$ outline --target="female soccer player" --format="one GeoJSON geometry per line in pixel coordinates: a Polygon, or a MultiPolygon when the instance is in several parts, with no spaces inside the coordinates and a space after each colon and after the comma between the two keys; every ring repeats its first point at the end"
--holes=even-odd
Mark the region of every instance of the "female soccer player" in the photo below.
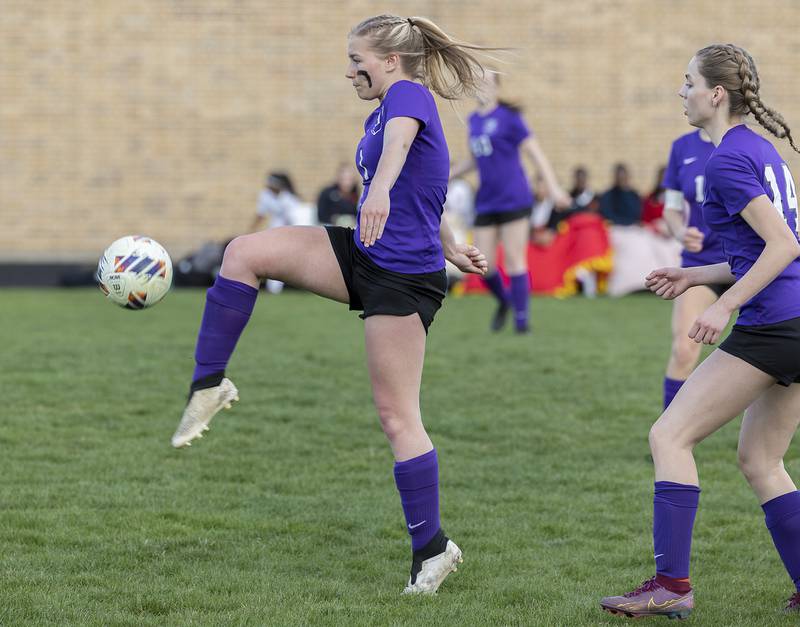
{"type": "MultiPolygon", "coordinates": [[[[702,215],[705,165],[714,147],[706,132],[700,129],[684,135],[673,142],[663,182],[665,189],[665,204],[663,216],[672,234],[683,246],[681,266],[686,268],[726,262],[719,237],[709,229],[702,215]],[[687,221],[684,210],[685,204],[690,208],[687,221]]],[[[663,385],[663,403],[666,408],[696,365],[700,357],[701,345],[687,336],[694,321],[727,289],[726,285],[714,284],[693,287],[674,300],[671,326],[672,344],[663,385]]]]}
{"type": "Polygon", "coordinates": [[[568,207],[572,201],[558,184],[550,163],[538,142],[532,135],[521,114],[520,107],[498,98],[499,80],[496,71],[486,75],[482,88],[476,95],[479,107],[469,118],[469,143],[471,156],[456,166],[451,173],[451,178],[461,176],[477,166],[480,182],[475,201],[476,217],[474,223],[475,244],[486,255],[489,269],[484,281],[499,303],[491,324],[491,330],[500,331],[505,324],[509,306],[513,304],[516,333],[529,332],[529,308],[530,286],[527,261],[527,250],[530,228],[530,218],[534,198],[520,158],[520,151],[528,155],[542,175],[551,196],[559,207],[568,207]],[[495,263],[498,241],[503,245],[505,268],[510,277],[510,295],[506,290],[495,263]]]}
{"type": "Polygon", "coordinates": [[[442,302],[446,291],[445,258],[465,272],[485,274],[487,261],[477,248],[456,243],[441,215],[447,189],[449,155],[432,91],[447,99],[473,93],[484,69],[470,51],[483,48],[454,40],[428,19],[380,15],[361,22],[349,33],[347,76],[361,100],[379,100],[378,107],[368,116],[355,158],[364,186],[356,230],[342,227],[281,227],[236,238],[227,247],[219,277],[208,293],[195,354],[196,364],[189,401],[171,443],[182,448],[206,431],[212,416],[238,398],[235,386],[223,373],[253,308],[260,279],[270,277],[349,305],[351,310],[363,310],[368,366],[377,412],[396,459],[394,472],[412,544],[412,570],[405,593],[433,593],[461,559],[461,550],[443,534],[439,520],[437,455],[421,421],[419,397],[427,330],[442,302]]]}
{"type": "MultiPolygon", "coordinates": [[[[658,268],[647,277],[647,287],[664,298],[673,299],[694,286],[725,283],[733,285],[695,321],[688,335],[697,343],[715,344],[736,308],[740,309],[739,319],[727,339],[693,372],[650,431],[650,445],[655,464],[654,537],[656,576],[626,595],[602,598],[601,606],[608,611],[629,616],[660,615],[686,617],[695,604],[689,577],[690,542],[700,489],[692,448],[744,410],[738,450],[739,466],[763,507],[766,524],[790,577],[800,590],[800,494],[781,461],[800,421],[800,371],[800,243],[796,234],[798,203],[791,172],[773,146],[743,124],[748,112],[773,135],[788,138],[793,148],[799,152],[781,115],[761,103],[757,69],[749,53],[731,44],[703,47],[689,63],[681,93],[689,123],[705,130],[716,147],[706,165],[703,212],[706,223],[722,239],[728,263],[682,268],[658,268]]],[[[787,611],[800,611],[800,591],[788,599],[787,611]]]]}

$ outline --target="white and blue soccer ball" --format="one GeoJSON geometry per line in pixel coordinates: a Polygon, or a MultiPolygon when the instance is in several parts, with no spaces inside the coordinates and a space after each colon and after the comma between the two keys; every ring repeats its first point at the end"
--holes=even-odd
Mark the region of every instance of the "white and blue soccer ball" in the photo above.
{"type": "Polygon", "coordinates": [[[122,307],[135,310],[150,307],[161,301],[171,287],[173,273],[172,264],[169,254],[159,243],[148,237],[135,235],[123,237],[113,242],[105,251],[99,260],[96,277],[101,289],[112,302],[122,307]]]}

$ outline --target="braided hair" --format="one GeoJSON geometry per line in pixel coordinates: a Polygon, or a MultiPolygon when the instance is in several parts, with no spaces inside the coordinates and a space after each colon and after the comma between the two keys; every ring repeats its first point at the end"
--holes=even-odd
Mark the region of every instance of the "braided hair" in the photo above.
{"type": "Polygon", "coordinates": [[[720,85],[729,93],[730,114],[745,115],[751,112],[759,124],[778,138],[787,138],[792,148],[800,154],[800,150],[795,144],[789,127],[780,113],[764,105],[759,95],[760,81],[754,60],[746,50],[733,44],[713,44],[702,49],[696,53],[698,69],[710,87],[720,85]]]}

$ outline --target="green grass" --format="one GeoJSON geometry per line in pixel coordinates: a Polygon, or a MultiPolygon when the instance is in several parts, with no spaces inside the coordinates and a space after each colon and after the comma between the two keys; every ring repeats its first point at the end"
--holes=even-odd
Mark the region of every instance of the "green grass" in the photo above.
{"type": "MultiPolygon", "coordinates": [[[[663,370],[668,348],[669,305],[644,295],[615,300],[533,300],[534,336],[492,335],[486,330],[492,306],[487,297],[450,298],[431,329],[422,394],[423,415],[440,455],[443,523],[463,549],[466,561],[435,598],[401,598],[409,564],[409,546],[392,475],[392,457],[374,415],[365,365],[361,320],[340,305],[295,292],[261,300],[228,371],[239,387],[242,401],[216,421],[209,436],[188,450],[173,451],[168,443],[184,404],[203,299],[201,291],[175,291],[153,311],[127,312],[104,302],[96,291],[0,290],[0,624],[119,625],[621,625],[622,620],[599,612],[598,597],[627,590],[652,574],[652,472],[646,434],[660,407],[663,370]]],[[[690,621],[705,625],[795,625],[777,612],[792,588],[763,524],[760,508],[736,468],[737,420],[697,448],[703,490],[693,549],[693,577],[698,607],[690,621]]],[[[800,475],[796,448],[786,457],[789,471],[800,475]]]]}

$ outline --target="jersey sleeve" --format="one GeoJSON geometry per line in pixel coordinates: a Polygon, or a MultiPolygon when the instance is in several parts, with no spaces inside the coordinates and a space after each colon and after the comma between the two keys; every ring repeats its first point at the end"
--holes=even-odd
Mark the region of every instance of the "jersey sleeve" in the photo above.
{"type": "Polygon", "coordinates": [[[385,122],[398,117],[407,117],[417,119],[423,128],[428,124],[431,116],[430,105],[425,93],[424,88],[420,85],[406,81],[401,81],[393,85],[384,104],[385,122]]]}
{"type": "Polygon", "coordinates": [[[682,187],[678,177],[680,161],[681,157],[679,148],[676,141],[672,143],[668,162],[665,171],[664,178],[662,182],[663,187],[668,189],[681,191],[682,187]]]}
{"type": "Polygon", "coordinates": [[[762,183],[762,177],[755,169],[753,163],[739,155],[728,153],[721,153],[713,156],[708,162],[706,168],[706,182],[709,193],[713,192],[720,200],[729,215],[737,215],[756,197],[767,194],[762,183]]]}
{"type": "Polygon", "coordinates": [[[517,145],[521,144],[527,138],[533,134],[524,119],[519,113],[514,112],[512,116],[510,116],[510,134],[513,142],[517,145]]]}

